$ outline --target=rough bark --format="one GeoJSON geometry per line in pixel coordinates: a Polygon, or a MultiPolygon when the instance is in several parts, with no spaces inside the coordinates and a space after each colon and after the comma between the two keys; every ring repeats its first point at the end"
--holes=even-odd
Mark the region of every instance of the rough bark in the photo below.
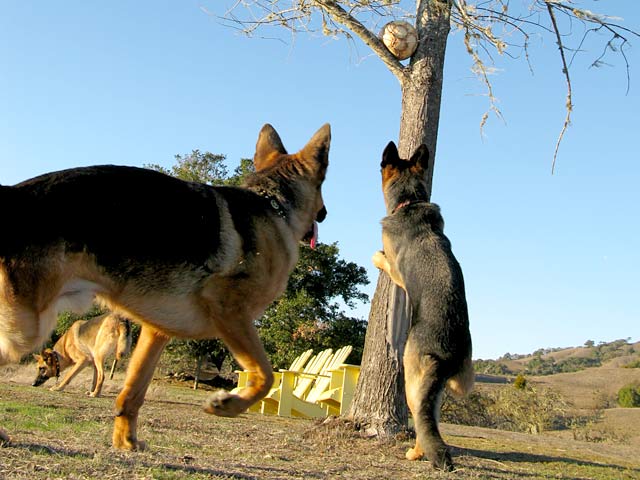
{"type": "MultiPolygon", "coordinates": [[[[349,417],[373,434],[383,437],[393,436],[407,426],[408,412],[405,399],[402,357],[410,323],[404,291],[394,285],[386,274],[381,272],[371,306],[360,378],[350,410],[349,417]]],[[[420,40],[419,45],[403,75],[398,76],[402,91],[401,123],[398,145],[400,155],[407,159],[420,144],[426,144],[431,154],[428,175],[429,193],[431,189],[439,119],[445,53],[450,24],[451,2],[444,0],[418,0],[416,26],[420,40]]]]}
{"type": "Polygon", "coordinates": [[[393,319],[394,307],[398,312],[404,300],[404,292],[393,284],[385,273],[381,273],[372,302],[364,348],[362,365],[359,380],[352,403],[349,418],[369,434],[384,437],[392,436],[399,432],[407,424],[408,410],[404,399],[405,393],[402,372],[402,352],[406,338],[406,329],[400,326],[406,315],[393,319]]]}

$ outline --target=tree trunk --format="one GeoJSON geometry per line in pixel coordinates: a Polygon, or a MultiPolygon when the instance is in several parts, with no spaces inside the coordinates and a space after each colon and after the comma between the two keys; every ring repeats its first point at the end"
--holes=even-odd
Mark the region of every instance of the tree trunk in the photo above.
{"type": "MultiPolygon", "coordinates": [[[[410,323],[410,316],[406,306],[406,297],[404,291],[391,282],[390,278],[382,272],[379,277],[370,312],[360,377],[351,406],[349,418],[373,434],[383,437],[393,436],[407,426],[408,414],[405,396],[402,357],[410,323]]],[[[450,28],[451,3],[446,0],[418,0],[416,26],[420,40],[418,48],[406,70],[407,75],[400,79],[402,92],[401,122],[398,147],[401,157],[408,158],[421,143],[427,144],[430,154],[428,175],[429,196],[431,190],[440,108],[446,43],[450,28]]]]}
{"type": "Polygon", "coordinates": [[[357,387],[352,401],[349,418],[368,433],[382,437],[395,436],[407,423],[408,411],[404,396],[404,381],[402,375],[402,352],[406,338],[407,328],[401,324],[408,317],[401,313],[394,319],[395,312],[400,312],[405,297],[404,291],[391,282],[388,276],[383,272],[379,275],[377,287],[372,302],[363,355],[362,365],[357,387]]]}

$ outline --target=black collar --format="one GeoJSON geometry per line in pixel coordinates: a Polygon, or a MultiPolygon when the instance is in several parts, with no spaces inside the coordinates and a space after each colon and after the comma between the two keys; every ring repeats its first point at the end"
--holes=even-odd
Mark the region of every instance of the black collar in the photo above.
{"type": "Polygon", "coordinates": [[[56,378],[58,378],[60,373],[60,364],[59,355],[54,349],[52,352],[53,359],[54,357],[55,374],[56,378]]]}

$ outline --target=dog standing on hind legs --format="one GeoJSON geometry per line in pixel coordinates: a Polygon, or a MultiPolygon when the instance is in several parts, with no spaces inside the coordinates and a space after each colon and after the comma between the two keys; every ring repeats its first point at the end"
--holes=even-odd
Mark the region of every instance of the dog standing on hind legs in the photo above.
{"type": "Polygon", "coordinates": [[[46,174],[12,186],[0,186],[3,233],[0,237],[0,364],[15,361],[43,343],[55,327],[58,311],[88,311],[93,300],[141,325],[140,335],[129,362],[123,388],[117,398],[112,442],[114,447],[133,451],[145,446],[137,437],[138,414],[161,353],[171,337],[200,339],[221,337],[243,369],[251,371],[248,386],[236,394],[221,392],[210,397],[204,410],[220,416],[235,417],[268,394],[274,379],[271,367],[253,323],[285,289],[289,275],[298,260],[298,244],[302,241],[314,246],[317,238],[317,223],[326,217],[321,188],[327,170],[331,132],[328,123],[319,129],[300,151],[289,155],[275,129],[267,123],[259,133],[254,160],[255,172],[244,180],[242,187],[216,187],[180,180],[152,170],[111,165],[77,168],[46,174]]]}
{"type": "Polygon", "coordinates": [[[33,354],[37,363],[38,373],[32,385],[39,386],[46,382],[49,378],[58,377],[64,369],[71,367],[61,382],[50,388],[54,391],[62,391],[69,383],[82,369],[91,364],[93,368],[93,377],[91,389],[88,393],[92,398],[100,395],[104,380],[104,363],[107,356],[115,352],[115,362],[120,361],[122,357],[128,354],[131,346],[131,327],[128,320],[116,314],[109,313],[87,320],[79,320],[73,323],[64,335],[60,337],[52,349],[46,349],[39,355],[33,354]]]}
{"type": "Polygon", "coordinates": [[[438,206],[429,202],[425,175],[428,167],[428,151],[425,145],[420,146],[409,160],[400,159],[395,143],[390,142],[383,153],[382,167],[382,183],[387,215],[382,221],[383,249],[373,256],[373,264],[386,272],[397,285],[406,291],[411,309],[411,322],[403,358],[407,402],[413,418],[416,432],[416,445],[405,454],[409,460],[416,460],[426,456],[436,468],[447,470],[452,468],[451,456],[439,432],[438,426],[442,396],[445,386],[455,395],[464,396],[473,388],[474,374],[471,358],[471,340],[462,271],[451,250],[450,242],[443,232],[444,223],[438,206]]]}

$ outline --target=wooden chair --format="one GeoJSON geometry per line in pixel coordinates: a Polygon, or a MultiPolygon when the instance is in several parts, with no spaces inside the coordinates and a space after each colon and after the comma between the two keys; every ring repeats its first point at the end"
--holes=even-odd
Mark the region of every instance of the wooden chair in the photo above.
{"type": "Polygon", "coordinates": [[[326,349],[311,358],[302,372],[289,370],[279,370],[279,375],[280,381],[278,385],[273,387],[267,396],[262,400],[260,411],[263,413],[278,414],[279,407],[281,396],[284,390],[285,396],[294,394],[300,396],[305,396],[313,384],[316,377],[323,369],[333,354],[333,349],[326,349]]]}
{"type": "Polygon", "coordinates": [[[341,348],[329,356],[317,373],[283,371],[281,385],[277,394],[277,403],[275,399],[276,395],[263,399],[263,413],[276,413],[281,416],[312,418],[327,417],[329,409],[329,403],[318,403],[321,395],[331,388],[332,372],[338,371],[352,351],[352,346],[349,345],[341,348]]]}
{"type": "Polygon", "coordinates": [[[350,406],[360,372],[360,365],[343,364],[331,372],[331,376],[329,389],[319,395],[316,402],[327,406],[329,415],[340,416],[346,414],[350,406]]]}
{"type": "MultiPolygon", "coordinates": [[[[298,372],[302,371],[307,361],[311,356],[313,352],[311,348],[294,359],[288,370],[298,372]]],[[[230,391],[232,393],[237,393],[242,389],[246,387],[249,380],[250,371],[245,370],[238,370],[234,372],[238,374],[238,380],[237,387],[230,391]]],[[[276,388],[280,385],[282,374],[279,372],[274,372],[274,382],[272,388],[276,388]]],[[[260,401],[248,408],[249,411],[260,412],[261,408],[260,401]]]]}

